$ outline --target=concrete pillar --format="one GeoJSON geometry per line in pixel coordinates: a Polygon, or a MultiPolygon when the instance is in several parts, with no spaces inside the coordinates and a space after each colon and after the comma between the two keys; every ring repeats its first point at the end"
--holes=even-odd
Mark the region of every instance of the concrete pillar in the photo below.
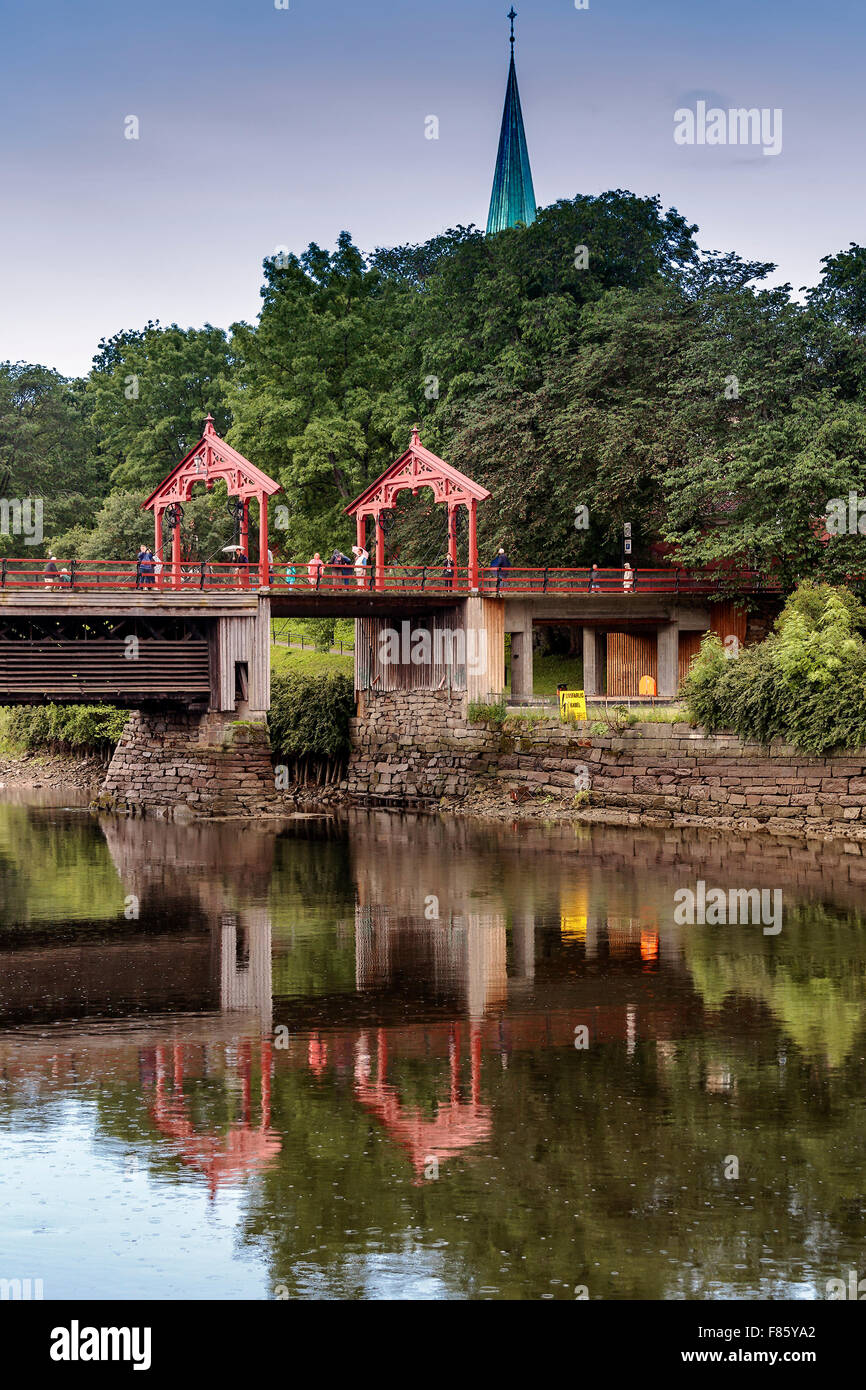
{"type": "Polygon", "coordinates": [[[678,625],[674,621],[659,628],[657,634],[657,684],[659,697],[670,698],[676,696],[679,682],[678,671],[678,625]]]}
{"type": "Polygon", "coordinates": [[[583,627],[583,683],[585,694],[589,696],[603,695],[603,651],[602,644],[605,639],[604,633],[593,627],[583,627]]]}
{"type": "Polygon", "coordinates": [[[511,632],[511,698],[527,698],[533,695],[534,683],[532,627],[530,619],[529,628],[511,632]]]}

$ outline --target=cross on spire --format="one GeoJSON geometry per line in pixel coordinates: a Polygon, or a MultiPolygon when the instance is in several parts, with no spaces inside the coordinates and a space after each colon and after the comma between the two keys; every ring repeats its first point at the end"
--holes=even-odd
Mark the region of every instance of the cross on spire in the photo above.
{"type": "Polygon", "coordinates": [[[514,21],[517,16],[512,4],[512,7],[507,17],[511,20],[511,24],[510,43],[513,45],[515,41],[514,30],[514,21]]]}

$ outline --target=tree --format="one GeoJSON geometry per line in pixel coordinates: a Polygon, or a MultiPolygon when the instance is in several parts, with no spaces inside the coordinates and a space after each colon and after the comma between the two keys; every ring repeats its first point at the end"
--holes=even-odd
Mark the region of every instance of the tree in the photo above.
{"type": "MultiPolygon", "coordinates": [[[[0,364],[0,499],[41,499],[43,512],[42,528],[48,538],[59,528],[70,525],[77,516],[92,509],[92,500],[107,486],[104,472],[92,457],[93,434],[82,382],[66,379],[53,370],[38,365],[8,362],[0,364]]],[[[0,533],[0,554],[26,553],[21,536],[0,533]]],[[[39,553],[43,547],[35,546],[30,553],[39,553]]]]}
{"type": "Polygon", "coordinates": [[[807,299],[816,312],[861,338],[866,332],[866,248],[851,242],[848,250],[821,259],[823,269],[819,284],[807,291],[807,299]]]}
{"type": "Polygon", "coordinates": [[[262,311],[257,327],[234,324],[232,347],[240,362],[230,402],[236,415],[230,441],[283,484],[289,499],[290,516],[284,542],[291,553],[348,545],[349,525],[341,510],[408,442],[411,414],[399,372],[399,297],[378,270],[370,268],[345,231],[332,254],[312,243],[304,255],[266,260],[262,311]]]}
{"type": "Polygon", "coordinates": [[[100,343],[88,383],[93,422],[102,454],[115,487],[151,490],[201,437],[208,412],[213,415],[216,431],[224,437],[231,421],[226,395],[233,361],[224,330],[207,325],[200,329],[182,329],[175,324],[164,328],[150,321],[143,330],[122,332],[100,343]]]}

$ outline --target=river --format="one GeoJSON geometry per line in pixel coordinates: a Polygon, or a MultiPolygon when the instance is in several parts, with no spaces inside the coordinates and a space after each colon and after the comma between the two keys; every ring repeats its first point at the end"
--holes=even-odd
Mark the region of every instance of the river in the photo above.
{"type": "Polygon", "coordinates": [[[858,1268],[862,1251],[866,1086],[866,864],[857,846],[726,838],[699,832],[480,823],[374,812],[257,823],[172,824],[94,818],[83,807],[5,794],[0,817],[0,1278],[41,1280],[45,1298],[272,1298],[589,1299],[825,1298],[826,1281],[858,1268]],[[782,892],[781,926],[677,923],[674,895],[698,884],[782,892]]]}

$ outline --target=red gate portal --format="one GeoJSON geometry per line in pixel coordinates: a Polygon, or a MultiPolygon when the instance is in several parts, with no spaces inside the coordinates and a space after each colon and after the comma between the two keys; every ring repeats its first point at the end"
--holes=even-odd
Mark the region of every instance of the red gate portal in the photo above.
{"type": "MultiPolygon", "coordinates": [[[[259,503],[259,581],[262,587],[269,587],[267,499],[280,490],[280,485],[251,463],[216,434],[212,416],[208,415],[203,436],[175,467],[145,502],[142,509],[153,510],[155,525],[155,552],[157,559],[163,561],[163,520],[169,510],[172,547],[170,570],[172,588],[182,588],[180,514],[176,509],[189,500],[196,483],[203,483],[209,492],[218,479],[226,483],[228,494],[241,499],[240,532],[241,548],[249,561],[249,500],[254,497],[259,503]]],[[[164,572],[158,577],[161,584],[165,582],[164,572]]]]}
{"type": "Polygon", "coordinates": [[[468,583],[469,590],[478,589],[477,521],[477,504],[492,495],[485,489],[422,446],[416,425],[408,450],[345,509],[345,514],[356,517],[357,545],[365,549],[366,519],[374,518],[376,551],[375,558],[375,588],[380,591],[385,587],[384,529],[381,514],[394,508],[396,495],[407,488],[416,495],[421,487],[431,487],[435,503],[445,503],[448,509],[448,553],[455,580],[457,567],[456,521],[458,508],[465,504],[469,514],[468,583]]]}

